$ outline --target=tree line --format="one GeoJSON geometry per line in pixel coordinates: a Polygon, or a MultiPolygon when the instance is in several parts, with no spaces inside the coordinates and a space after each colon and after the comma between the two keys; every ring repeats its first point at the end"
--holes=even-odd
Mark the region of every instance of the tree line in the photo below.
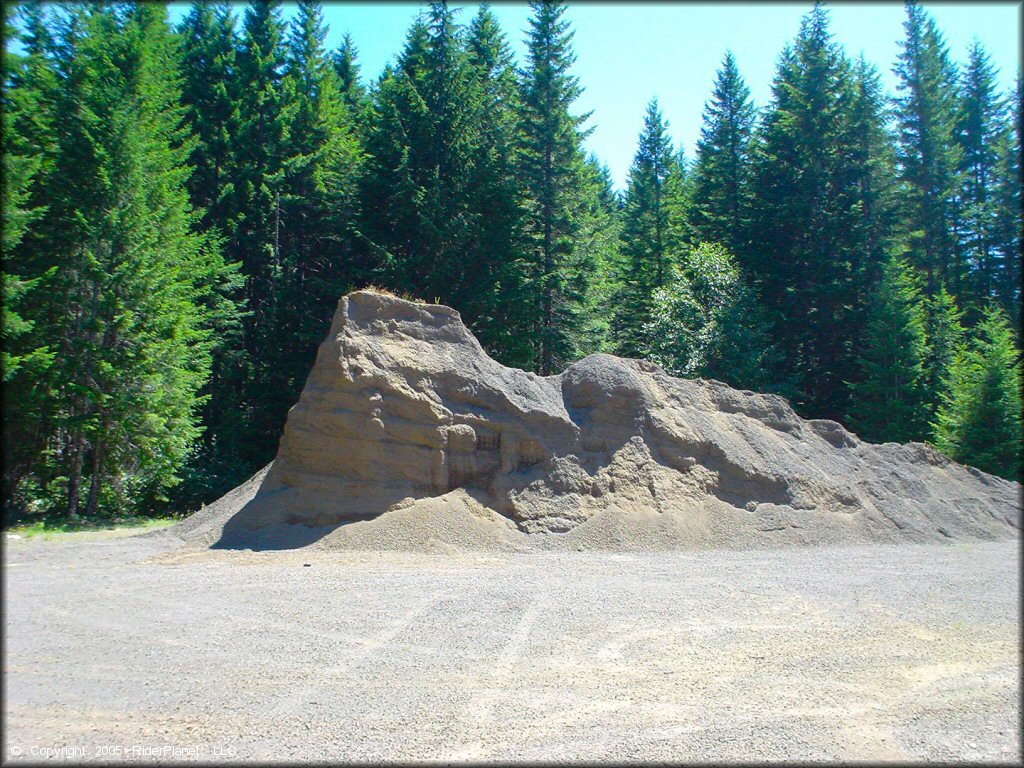
{"type": "Polygon", "coordinates": [[[1020,477],[1020,89],[1001,95],[987,53],[975,42],[960,71],[932,19],[916,4],[907,4],[896,97],[884,94],[874,66],[848,57],[830,34],[827,10],[816,4],[779,57],[769,104],[754,106],[732,54],[726,54],[713,85],[694,158],[674,146],[656,100],[649,105],[624,194],[614,191],[607,167],[584,149],[590,115],[577,113],[572,32],[562,3],[532,3],[524,62],[515,62],[505,33],[486,4],[466,21],[444,3],[432,3],[410,26],[401,53],[368,83],[350,37],[330,52],[320,3],[303,0],[287,23],[277,2],[253,2],[240,11],[225,3],[197,2],[174,28],[163,5],[138,3],[5,6],[3,248],[4,512],[91,515],[195,506],[229,489],[271,459],[288,409],[297,398],[340,294],[369,284],[454,307],[496,360],[546,375],[593,351],[651,358],[678,375],[713,377],[738,387],[785,394],[803,416],[841,420],[870,440],[929,440],[950,456],[1006,477],[1020,477]]]}

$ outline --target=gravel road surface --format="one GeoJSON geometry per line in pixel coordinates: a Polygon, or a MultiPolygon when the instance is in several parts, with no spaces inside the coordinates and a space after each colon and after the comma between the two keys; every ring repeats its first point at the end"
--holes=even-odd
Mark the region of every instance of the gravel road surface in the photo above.
{"type": "Polygon", "coordinates": [[[246,761],[600,761],[921,760],[1020,761],[1019,543],[798,548],[764,551],[710,551],[648,554],[538,553],[508,555],[190,551],[168,534],[114,538],[72,535],[4,543],[4,758],[13,760],[246,761]]]}

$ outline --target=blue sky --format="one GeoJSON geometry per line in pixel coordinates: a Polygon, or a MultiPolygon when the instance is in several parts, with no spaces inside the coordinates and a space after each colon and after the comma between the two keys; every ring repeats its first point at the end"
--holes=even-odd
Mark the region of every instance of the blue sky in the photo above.
{"type": "MultiPolygon", "coordinates": [[[[672,136],[691,159],[701,125],[703,107],[726,49],[732,49],[758,107],[767,103],[778,53],[798,32],[801,17],[810,10],[812,2],[705,3],[570,3],[567,16],[575,31],[576,73],[585,91],[577,103],[577,113],[593,111],[590,123],[595,128],[587,144],[609,167],[617,187],[623,187],[649,99],[657,96],[672,136]]],[[[968,45],[976,36],[989,51],[1005,91],[1010,88],[1021,66],[1018,34],[1022,5],[1010,2],[926,3],[922,5],[936,19],[956,60],[964,62],[968,45]]],[[[330,31],[327,42],[333,49],[348,31],[359,51],[365,81],[373,79],[400,50],[410,23],[424,3],[369,3],[327,2],[324,8],[330,31]]],[[[829,3],[833,34],[851,56],[863,55],[880,69],[887,91],[894,92],[895,79],[891,72],[903,33],[904,7],[900,2],[859,3],[829,3]]],[[[524,34],[530,10],[524,2],[500,2],[491,4],[520,62],[525,58],[524,34]]],[[[466,24],[476,12],[477,4],[451,3],[466,24]]],[[[187,3],[172,4],[172,20],[187,12],[187,3]]],[[[285,16],[291,15],[294,5],[284,4],[285,16]]]]}

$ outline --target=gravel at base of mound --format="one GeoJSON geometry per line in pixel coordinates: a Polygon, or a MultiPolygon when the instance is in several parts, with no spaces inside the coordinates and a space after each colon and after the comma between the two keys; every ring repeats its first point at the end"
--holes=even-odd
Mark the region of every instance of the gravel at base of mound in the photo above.
{"type": "Polygon", "coordinates": [[[242,509],[255,496],[272,465],[268,464],[246,481],[209,505],[205,506],[189,517],[178,523],[172,528],[154,532],[154,534],[171,534],[188,542],[204,546],[210,546],[219,539],[225,523],[242,509]]]}
{"type": "Polygon", "coordinates": [[[372,519],[321,527],[281,523],[248,532],[244,541],[223,540],[223,526],[251,500],[269,469],[269,465],[229,494],[170,529],[154,532],[148,536],[174,536],[195,547],[265,550],[279,550],[309,547],[324,551],[405,552],[439,554],[450,552],[592,551],[627,552],[715,549],[758,549],[789,546],[867,543],[923,543],[931,540],[926,532],[877,530],[865,532],[859,524],[838,519],[817,528],[814,521],[829,512],[807,509],[801,522],[784,524],[769,509],[751,513],[714,500],[682,510],[661,512],[642,508],[604,510],[566,533],[524,533],[514,523],[485,505],[486,495],[460,488],[438,497],[411,500],[372,519]]]}

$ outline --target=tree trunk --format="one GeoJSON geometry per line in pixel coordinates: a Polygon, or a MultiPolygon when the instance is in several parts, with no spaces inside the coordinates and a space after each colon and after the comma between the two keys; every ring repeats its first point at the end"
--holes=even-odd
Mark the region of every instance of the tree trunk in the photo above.
{"type": "Polygon", "coordinates": [[[67,511],[68,517],[75,517],[78,513],[84,455],[84,441],[81,429],[77,429],[72,442],[73,455],[68,488],[68,507],[67,511]]]}
{"type": "Polygon", "coordinates": [[[100,484],[100,472],[102,464],[102,440],[97,438],[92,457],[92,475],[85,513],[86,517],[94,517],[97,513],[100,484]]]}

